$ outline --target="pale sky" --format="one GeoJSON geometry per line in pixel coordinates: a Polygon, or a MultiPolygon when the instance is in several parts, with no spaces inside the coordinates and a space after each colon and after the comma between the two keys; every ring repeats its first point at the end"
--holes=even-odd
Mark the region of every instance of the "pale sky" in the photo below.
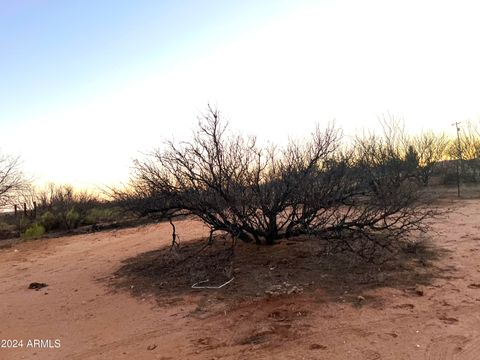
{"type": "Polygon", "coordinates": [[[200,1],[124,1],[114,0],[96,1],[0,0],[0,151],[21,156],[24,170],[42,183],[53,181],[86,188],[127,181],[132,160],[162,143],[166,139],[188,137],[207,103],[217,105],[234,129],[258,136],[261,141],[284,142],[287,138],[309,135],[316,123],[325,124],[334,119],[350,134],[362,128],[376,128],[378,116],[388,113],[404,120],[408,130],[415,132],[428,128],[454,133],[453,121],[480,120],[480,4],[476,1],[372,1],[318,1],[308,0],[286,1],[200,1]]]}

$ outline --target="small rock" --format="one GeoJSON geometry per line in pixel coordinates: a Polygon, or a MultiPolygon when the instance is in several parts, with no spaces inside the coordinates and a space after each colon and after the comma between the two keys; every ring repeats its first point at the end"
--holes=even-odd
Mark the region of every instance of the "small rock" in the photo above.
{"type": "Polygon", "coordinates": [[[148,346],[147,345],[147,350],[151,351],[157,348],[157,345],[156,344],[152,344],[148,346]]]}
{"type": "Polygon", "coordinates": [[[197,340],[198,344],[203,345],[209,345],[210,341],[208,338],[201,338],[197,340]]]}
{"type": "Polygon", "coordinates": [[[327,349],[327,346],[320,344],[311,344],[309,348],[312,350],[323,350],[327,349]]]}
{"type": "Polygon", "coordinates": [[[358,297],[357,295],[357,301],[360,302],[364,302],[366,300],[363,296],[359,295],[358,297]]]}
{"type": "Polygon", "coordinates": [[[423,296],[425,295],[425,291],[424,291],[423,287],[418,286],[416,287],[415,288],[415,293],[419,296],[423,296]]]}
{"type": "Polygon", "coordinates": [[[28,289],[33,289],[37,291],[40,290],[40,289],[49,286],[45,283],[33,282],[28,286],[28,289]]]}

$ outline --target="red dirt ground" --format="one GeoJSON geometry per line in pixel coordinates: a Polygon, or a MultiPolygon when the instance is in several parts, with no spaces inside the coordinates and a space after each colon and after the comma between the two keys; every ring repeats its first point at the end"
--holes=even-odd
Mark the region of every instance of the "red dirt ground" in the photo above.
{"type": "MultiPolygon", "coordinates": [[[[23,348],[12,349],[0,348],[0,359],[291,359],[480,359],[480,200],[463,200],[450,203],[451,211],[433,222],[434,231],[423,247],[415,248],[398,261],[380,265],[363,265],[348,256],[327,256],[309,242],[300,243],[282,242],[276,250],[239,245],[232,283],[219,290],[192,290],[189,282],[206,275],[196,268],[175,280],[166,268],[156,267],[154,260],[166,254],[158,248],[170,244],[170,225],[166,223],[100,233],[26,242],[0,250],[0,339],[23,339],[23,348]],[[26,348],[28,339],[60,339],[61,348],[26,348]],[[264,293],[276,285],[290,289],[297,285],[297,292],[275,296],[264,293]],[[49,286],[36,291],[28,288],[31,282],[45,283],[49,286]]],[[[198,222],[186,220],[176,224],[183,244],[206,235],[206,229],[198,222]]]]}

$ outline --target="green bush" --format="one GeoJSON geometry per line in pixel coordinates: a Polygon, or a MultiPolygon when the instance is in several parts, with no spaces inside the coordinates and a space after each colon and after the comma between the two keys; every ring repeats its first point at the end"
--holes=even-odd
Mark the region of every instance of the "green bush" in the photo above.
{"type": "Polygon", "coordinates": [[[58,220],[55,215],[51,212],[47,211],[40,216],[40,224],[44,227],[46,231],[49,231],[58,227],[58,220]]]}
{"type": "Polygon", "coordinates": [[[36,238],[41,236],[45,233],[45,229],[41,224],[35,223],[26,229],[23,235],[24,238],[36,238]]]}
{"type": "Polygon", "coordinates": [[[76,228],[79,224],[80,220],[80,214],[74,209],[70,209],[66,214],[65,218],[66,224],[67,229],[72,229],[76,228]]]}

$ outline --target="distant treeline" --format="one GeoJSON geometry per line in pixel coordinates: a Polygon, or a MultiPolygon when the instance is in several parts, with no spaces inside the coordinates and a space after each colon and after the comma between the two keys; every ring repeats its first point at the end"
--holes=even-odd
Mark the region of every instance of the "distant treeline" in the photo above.
{"type": "Polygon", "coordinates": [[[120,221],[124,218],[124,213],[115,201],[110,201],[91,192],[78,190],[69,185],[49,184],[45,188],[39,189],[32,186],[24,187],[16,196],[0,217],[0,238],[16,236],[33,237],[38,237],[47,232],[58,231],[70,231],[85,226],[89,226],[94,230],[102,224],[120,221]]]}

